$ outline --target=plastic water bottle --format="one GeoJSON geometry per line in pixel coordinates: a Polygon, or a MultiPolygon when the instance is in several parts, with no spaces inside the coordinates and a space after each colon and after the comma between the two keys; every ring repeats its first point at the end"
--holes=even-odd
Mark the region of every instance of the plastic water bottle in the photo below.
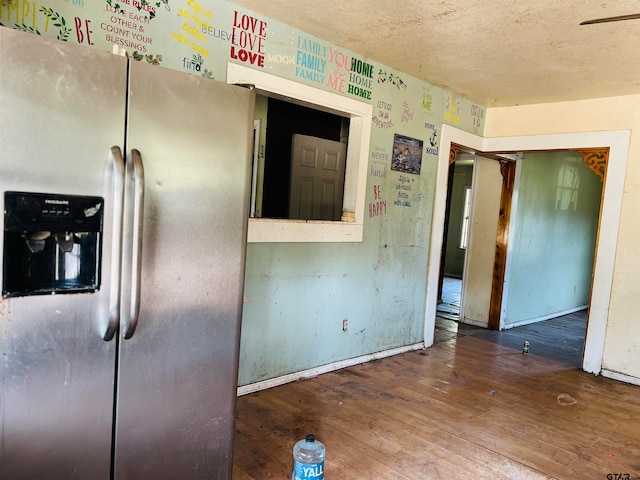
{"type": "Polygon", "coordinates": [[[299,441],[295,444],[293,449],[294,465],[292,480],[324,480],[324,474],[325,447],[321,442],[316,440],[313,434],[307,434],[305,439],[299,441]]]}

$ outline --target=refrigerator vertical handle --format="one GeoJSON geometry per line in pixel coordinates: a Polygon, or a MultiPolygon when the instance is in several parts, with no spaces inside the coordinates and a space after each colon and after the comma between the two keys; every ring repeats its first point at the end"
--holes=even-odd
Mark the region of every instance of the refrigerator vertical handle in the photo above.
{"type": "Polygon", "coordinates": [[[121,150],[118,146],[112,146],[109,155],[113,170],[113,224],[111,270],[111,280],[109,298],[109,316],[107,325],[102,339],[109,342],[113,337],[119,326],[120,312],[120,291],[122,248],[123,207],[124,201],[124,182],[125,172],[124,161],[121,150]]]}
{"type": "Polygon", "coordinates": [[[127,321],[124,327],[124,338],[129,339],[134,335],[138,322],[140,307],[141,276],[142,260],[143,223],[144,203],[144,169],[141,155],[138,150],[132,148],[133,178],[134,186],[133,223],[133,246],[131,262],[131,290],[130,303],[127,321]]]}

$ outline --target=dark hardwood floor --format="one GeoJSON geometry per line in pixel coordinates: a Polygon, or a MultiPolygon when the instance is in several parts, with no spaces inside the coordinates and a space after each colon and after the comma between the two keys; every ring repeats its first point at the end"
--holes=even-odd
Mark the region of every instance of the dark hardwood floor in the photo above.
{"type": "Polygon", "coordinates": [[[459,323],[443,317],[436,317],[435,343],[460,336],[470,335],[511,348],[522,350],[525,341],[530,342],[530,352],[552,359],[560,361],[577,368],[581,367],[587,324],[587,309],[577,312],[540,322],[501,331],[489,330],[459,323]]]}
{"type": "Polygon", "coordinates": [[[477,328],[468,325],[458,324],[460,310],[462,279],[444,276],[443,281],[441,300],[437,306],[436,329],[436,342],[441,339],[448,339],[464,335],[474,335],[496,343],[518,349],[522,348],[524,341],[528,341],[537,354],[564,362],[577,367],[581,366],[587,322],[587,309],[541,322],[502,331],[495,331],[477,328]]]}
{"type": "Polygon", "coordinates": [[[523,356],[521,339],[481,332],[462,325],[454,333],[441,324],[433,347],[355,366],[307,380],[288,384],[238,398],[233,480],[291,478],[293,444],[307,433],[314,433],[327,447],[325,478],[329,480],[486,479],[575,479],[640,478],[640,388],[583,372],[570,363],[545,357],[539,341],[528,331],[531,353],[523,356]]]}

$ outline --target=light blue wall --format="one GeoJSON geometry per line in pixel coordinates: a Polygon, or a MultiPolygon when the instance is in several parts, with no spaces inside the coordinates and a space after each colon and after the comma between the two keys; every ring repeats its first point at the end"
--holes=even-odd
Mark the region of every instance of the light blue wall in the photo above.
{"type": "Polygon", "coordinates": [[[382,221],[367,223],[363,243],[335,244],[250,244],[248,249],[245,294],[248,301],[245,305],[243,317],[239,381],[241,385],[378,351],[419,342],[423,339],[424,309],[426,286],[426,270],[429,222],[425,221],[415,225],[413,217],[400,215],[395,223],[388,214],[382,221]],[[342,326],[345,319],[349,321],[347,331],[343,333],[342,326]]]}
{"type": "Polygon", "coordinates": [[[137,60],[217,80],[226,80],[227,62],[239,63],[271,74],[372,104],[373,110],[363,242],[350,244],[252,244],[248,247],[239,380],[244,385],[317,366],[422,341],[425,310],[426,275],[440,131],[444,122],[480,136],[484,128],[485,108],[459,96],[333,44],[329,38],[316,38],[223,0],[159,0],[138,8],[144,2],[95,0],[16,0],[9,6],[0,4],[0,21],[3,25],[111,52],[116,43],[137,60]],[[424,141],[420,175],[390,170],[395,133],[424,141]],[[364,74],[352,74],[352,61],[364,66],[364,74]],[[348,319],[348,332],[342,332],[342,320],[348,319]]]}
{"type": "Polygon", "coordinates": [[[586,306],[589,302],[590,289],[602,189],[602,184],[598,176],[583,164],[582,157],[574,152],[553,152],[535,153],[526,153],[522,165],[518,194],[516,215],[510,220],[514,226],[514,235],[509,239],[511,252],[510,257],[511,267],[508,279],[508,291],[505,320],[507,326],[586,306]]]}

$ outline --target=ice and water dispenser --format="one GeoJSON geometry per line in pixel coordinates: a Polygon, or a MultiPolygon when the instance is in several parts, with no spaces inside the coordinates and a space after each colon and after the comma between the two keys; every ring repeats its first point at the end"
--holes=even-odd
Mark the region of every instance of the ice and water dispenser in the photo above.
{"type": "Polygon", "coordinates": [[[89,292],[97,290],[100,285],[100,268],[104,199],[100,197],[17,192],[4,192],[4,238],[2,295],[8,297],[49,294],[89,292]]]}

